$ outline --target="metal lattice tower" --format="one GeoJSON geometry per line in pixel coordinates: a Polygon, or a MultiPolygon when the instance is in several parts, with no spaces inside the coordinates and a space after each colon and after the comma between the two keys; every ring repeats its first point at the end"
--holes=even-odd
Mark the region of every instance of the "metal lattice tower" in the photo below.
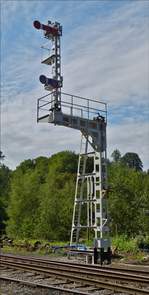
{"type": "Polygon", "coordinates": [[[52,66],[52,78],[48,78],[43,75],[40,76],[40,81],[50,93],[39,98],[37,102],[37,122],[43,122],[52,123],[55,125],[63,126],[75,129],[81,131],[82,136],[81,141],[81,145],[78,166],[74,205],[70,244],[77,243],[79,242],[80,233],[85,238],[85,231],[89,235],[91,232],[97,242],[97,247],[106,249],[110,246],[108,222],[107,211],[107,171],[106,148],[106,136],[107,114],[107,105],[101,102],[61,92],[62,83],[61,68],[60,39],[62,32],[62,28],[58,22],[52,23],[48,20],[48,25],[44,25],[35,20],[34,25],[36,29],[43,29],[45,38],[49,39],[52,44],[52,54],[42,61],[43,64],[52,66]]]}
{"type": "Polygon", "coordinates": [[[87,230],[88,236],[89,238],[89,230],[90,232],[94,231],[94,235],[95,239],[99,240],[104,238],[108,238],[109,229],[107,225],[108,221],[107,212],[107,180],[106,153],[103,149],[103,151],[94,150],[93,152],[88,152],[88,147],[89,143],[88,138],[82,134],[80,153],[79,157],[78,166],[76,186],[74,207],[73,214],[72,226],[71,235],[71,244],[78,243],[80,231],[87,230]],[[85,220],[81,219],[81,214],[82,210],[85,220]]]}
{"type": "Polygon", "coordinates": [[[41,63],[43,64],[50,65],[51,67],[52,78],[47,78],[44,74],[39,77],[40,82],[45,85],[44,86],[45,90],[50,91],[50,92],[54,90],[55,90],[52,95],[52,108],[54,109],[60,110],[61,106],[61,90],[63,79],[61,75],[61,49],[60,38],[62,35],[62,28],[58,22],[51,23],[53,22],[49,21],[48,20],[48,25],[44,25],[42,24],[38,21],[34,21],[34,26],[36,29],[40,29],[44,30],[44,37],[49,40],[50,40],[51,44],[50,49],[47,50],[50,51],[50,55],[44,59],[41,63]]]}

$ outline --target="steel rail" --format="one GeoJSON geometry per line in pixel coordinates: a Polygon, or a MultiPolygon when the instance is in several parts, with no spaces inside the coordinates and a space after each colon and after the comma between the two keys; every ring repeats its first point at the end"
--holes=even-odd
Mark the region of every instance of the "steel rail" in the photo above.
{"type": "MultiPolygon", "coordinates": [[[[33,256],[27,256],[8,254],[4,254],[0,253],[0,258],[3,257],[7,259],[8,258],[12,258],[16,259],[25,260],[27,259],[33,261],[31,260],[38,262],[49,263],[53,262],[57,264],[62,264],[62,263],[68,266],[77,266],[85,268],[91,268],[95,270],[96,268],[98,271],[101,270],[116,271],[116,272],[119,271],[128,273],[129,272],[134,273],[138,273],[142,275],[145,274],[149,275],[149,266],[143,266],[144,269],[140,269],[141,266],[142,268],[142,265],[133,265],[134,266],[132,267],[136,267],[139,269],[130,268],[132,265],[127,264],[117,265],[116,266],[116,267],[112,265],[107,266],[107,265],[100,266],[99,264],[87,264],[72,262],[61,261],[55,260],[54,259],[50,260],[49,258],[45,258],[33,256]],[[124,269],[123,267],[124,265],[124,269]]],[[[84,252],[86,251],[80,251],[80,253],[84,252]]],[[[92,251],[88,252],[92,254],[92,251]]]]}
{"type": "MultiPolygon", "coordinates": [[[[68,279],[68,278],[72,280],[81,282],[85,283],[98,287],[100,287],[115,291],[119,291],[126,292],[130,294],[141,295],[145,294],[149,294],[148,290],[144,289],[137,288],[133,286],[122,285],[118,283],[109,282],[90,278],[91,277],[81,276],[79,274],[79,276],[68,268],[67,271],[63,269],[58,270],[57,268],[55,269],[47,269],[47,267],[42,267],[24,264],[18,263],[8,262],[4,261],[6,262],[2,262],[2,265],[6,265],[10,267],[29,270],[41,273],[47,273],[45,274],[55,275],[60,277],[64,277],[68,279]]],[[[106,277],[105,275],[105,279],[107,279],[106,277]]]]}
{"type": "MultiPolygon", "coordinates": [[[[84,270],[86,274],[90,272],[91,272],[91,275],[95,275],[102,276],[106,275],[114,278],[118,276],[118,278],[124,278],[124,280],[128,278],[131,280],[139,282],[138,281],[140,278],[140,281],[144,279],[148,284],[149,280],[149,277],[145,276],[146,272],[149,276],[149,272],[140,271],[137,271],[137,273],[139,272],[139,277],[138,275],[134,275],[134,273],[136,270],[119,269],[115,269],[112,267],[97,267],[93,265],[89,265],[74,263],[64,262],[48,260],[47,259],[35,258],[29,257],[27,260],[31,262],[35,262],[46,265],[50,266],[55,265],[63,267],[66,267],[64,266],[74,269],[84,270]]],[[[10,258],[18,259],[18,257],[14,256],[3,256],[9,259],[10,258]]],[[[27,257],[24,257],[20,256],[19,259],[25,261],[26,261],[26,258],[27,257]]]]}
{"type": "MultiPolygon", "coordinates": [[[[110,279],[126,282],[146,284],[146,283],[149,284],[149,277],[143,276],[138,276],[130,275],[126,273],[125,274],[119,273],[114,273],[110,272],[110,273],[105,272],[101,272],[87,269],[83,269],[79,267],[81,266],[76,267],[65,265],[65,266],[62,264],[58,264],[52,263],[51,262],[50,267],[52,271],[58,270],[63,272],[64,270],[67,274],[69,272],[76,274],[85,275],[85,276],[97,278],[102,280],[105,279],[110,279]]],[[[23,265],[34,267],[42,267],[42,269],[47,270],[47,268],[49,265],[48,266],[42,263],[42,264],[37,263],[33,262],[31,264],[27,262],[23,265]]],[[[8,263],[9,265],[11,264],[15,264],[15,262],[11,261],[5,263],[8,263]]],[[[22,263],[18,262],[17,263],[18,265],[22,265],[22,263]]],[[[3,260],[1,262],[3,265],[3,260]]]]}
{"type": "Polygon", "coordinates": [[[61,287],[54,286],[49,284],[50,285],[47,285],[39,283],[35,283],[28,281],[24,280],[16,279],[10,277],[0,276],[0,280],[14,282],[14,283],[18,283],[24,285],[34,287],[34,288],[38,287],[42,288],[47,289],[58,291],[65,292],[65,294],[70,294],[74,293],[73,294],[85,295],[88,293],[72,289],[65,288],[61,287]]]}

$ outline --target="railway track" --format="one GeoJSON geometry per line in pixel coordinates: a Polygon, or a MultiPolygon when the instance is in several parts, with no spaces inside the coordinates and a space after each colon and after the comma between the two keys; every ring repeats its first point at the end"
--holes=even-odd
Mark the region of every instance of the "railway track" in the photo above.
{"type": "MultiPolygon", "coordinates": [[[[22,270],[28,272],[33,272],[42,275],[43,277],[42,283],[37,285],[43,285],[43,288],[48,288],[52,287],[44,283],[47,276],[51,278],[53,276],[61,281],[58,283],[62,286],[56,286],[54,287],[64,291],[65,287],[65,294],[70,293],[79,294],[95,294],[93,293],[96,289],[96,295],[98,290],[100,291],[104,289],[109,290],[113,295],[113,292],[121,292],[129,294],[149,294],[149,269],[143,270],[118,269],[115,267],[102,267],[90,265],[81,264],[66,262],[54,261],[46,259],[37,258],[31,257],[17,256],[11,255],[0,255],[1,267],[9,269],[22,270]],[[83,288],[86,288],[85,293],[84,292],[83,288]]],[[[10,280],[12,279],[4,276],[0,278],[2,280],[10,280]]],[[[27,281],[22,280],[26,285],[27,281]]],[[[37,284],[32,282],[32,285],[37,284]]]]}

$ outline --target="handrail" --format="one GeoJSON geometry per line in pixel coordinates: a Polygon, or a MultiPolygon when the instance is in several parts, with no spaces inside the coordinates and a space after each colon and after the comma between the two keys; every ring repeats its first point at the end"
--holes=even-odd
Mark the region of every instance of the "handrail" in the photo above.
{"type": "MultiPolygon", "coordinates": [[[[77,111],[81,112],[81,116],[82,118],[82,113],[84,118],[89,120],[94,117],[92,116],[99,113],[100,114],[102,113],[105,118],[106,122],[107,120],[107,104],[104,102],[100,102],[96,100],[86,98],[79,96],[74,95],[63,92],[61,92],[62,96],[61,105],[62,109],[64,108],[69,109],[68,113],[64,111],[65,114],[69,114],[71,116],[75,116],[75,111],[77,111]],[[101,104],[103,105],[103,109],[101,108],[101,104]],[[75,102],[75,100],[76,99],[79,101],[75,102]],[[95,103],[97,105],[94,107],[95,103]],[[82,101],[84,101],[83,105],[82,101]]],[[[55,100],[53,98],[53,94],[55,94],[55,91],[54,91],[37,99],[37,118],[39,118],[40,113],[41,109],[43,111],[50,111],[50,110],[54,104],[55,100]],[[43,107],[45,107],[46,106],[49,105],[49,109],[43,107]]]]}
{"type": "MultiPolygon", "coordinates": [[[[96,109],[89,106],[82,105],[82,107],[83,108],[85,108],[91,110],[95,110],[97,113],[97,111],[106,112],[106,110],[96,109]]],[[[65,103],[69,105],[72,105],[72,103],[64,101],[61,101],[61,103],[65,103]]],[[[80,105],[73,103],[73,106],[81,106],[81,105],[80,105]]],[[[62,105],[63,107],[63,104],[62,105]]]]}
{"type": "Polygon", "coordinates": [[[81,97],[82,96],[77,96],[72,94],[64,93],[66,92],[62,92],[60,93],[68,96],[71,96],[82,99],[92,101],[93,102],[102,104],[107,105],[107,103],[95,100],[87,98],[81,97]]]}
{"type": "MultiPolygon", "coordinates": [[[[74,95],[72,94],[70,94],[63,92],[60,93],[63,94],[67,96],[70,96],[76,98],[80,98],[81,99],[90,101],[95,103],[102,104],[106,106],[107,104],[107,103],[95,100],[83,97],[74,95]]],[[[49,94],[47,94],[37,99],[37,100],[41,100],[41,99],[46,97],[49,96],[50,96],[56,92],[54,91],[49,94]]]]}

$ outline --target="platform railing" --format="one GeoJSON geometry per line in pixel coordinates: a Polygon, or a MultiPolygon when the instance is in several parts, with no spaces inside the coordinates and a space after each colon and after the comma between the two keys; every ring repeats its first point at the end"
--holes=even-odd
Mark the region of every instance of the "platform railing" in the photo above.
{"type": "MultiPolygon", "coordinates": [[[[85,119],[92,120],[98,117],[99,116],[103,117],[106,122],[107,120],[107,104],[103,102],[99,102],[99,101],[82,97],[62,92],[61,95],[61,109],[62,113],[72,116],[76,117],[80,117],[85,119]]],[[[41,117],[48,116],[49,112],[53,110],[54,102],[54,96],[55,92],[51,92],[50,94],[45,95],[41,97],[37,100],[37,119],[38,121],[41,117]]]]}

